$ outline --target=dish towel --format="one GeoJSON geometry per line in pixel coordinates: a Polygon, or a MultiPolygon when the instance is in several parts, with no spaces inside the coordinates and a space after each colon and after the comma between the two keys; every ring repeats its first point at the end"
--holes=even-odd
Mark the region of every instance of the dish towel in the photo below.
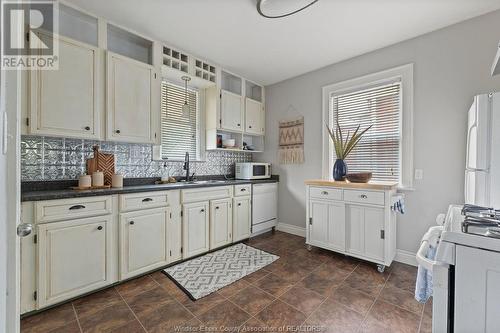
{"type": "MultiPolygon", "coordinates": [[[[432,271],[429,271],[420,265],[419,264],[417,275],[415,293],[415,298],[418,302],[422,303],[426,303],[430,296],[432,296],[433,285],[432,278],[432,271]]],[[[429,250],[427,251],[426,258],[434,261],[436,253],[437,246],[435,245],[429,245],[429,250]]]]}

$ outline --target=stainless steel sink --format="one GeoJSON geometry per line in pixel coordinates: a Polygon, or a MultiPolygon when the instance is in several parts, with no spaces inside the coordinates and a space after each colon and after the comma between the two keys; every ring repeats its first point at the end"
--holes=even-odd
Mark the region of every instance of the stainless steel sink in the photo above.
{"type": "Polygon", "coordinates": [[[195,181],[192,181],[187,183],[198,184],[213,184],[224,183],[227,181],[223,180],[199,180],[195,181]]]}

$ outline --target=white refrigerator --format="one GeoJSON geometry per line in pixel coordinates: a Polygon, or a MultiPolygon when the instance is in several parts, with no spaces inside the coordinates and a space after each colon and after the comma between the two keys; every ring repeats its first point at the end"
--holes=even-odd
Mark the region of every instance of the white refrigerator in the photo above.
{"type": "Polygon", "coordinates": [[[500,93],[490,93],[476,96],[472,105],[468,113],[468,126],[465,181],[465,203],[491,207],[500,208],[500,93]]]}

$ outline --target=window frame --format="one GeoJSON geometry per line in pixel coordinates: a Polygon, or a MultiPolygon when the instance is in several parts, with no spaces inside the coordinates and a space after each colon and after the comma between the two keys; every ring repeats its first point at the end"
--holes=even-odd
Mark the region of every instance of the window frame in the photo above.
{"type": "Polygon", "coordinates": [[[323,179],[333,179],[332,174],[334,153],[333,144],[330,138],[325,124],[332,124],[334,119],[333,111],[333,96],[352,91],[360,90],[379,85],[385,84],[398,79],[401,83],[401,94],[402,106],[400,127],[401,125],[401,145],[400,149],[401,167],[401,172],[399,189],[413,190],[413,81],[413,63],[405,65],[340,82],[324,86],[322,89],[323,107],[322,128],[322,147],[323,151],[322,166],[322,175],[323,179]]]}
{"type": "MultiPolygon", "coordinates": [[[[196,133],[197,145],[196,149],[197,151],[196,156],[190,156],[190,162],[201,162],[205,161],[206,157],[205,148],[205,136],[203,135],[205,127],[205,119],[204,115],[205,105],[205,89],[200,88],[195,86],[189,86],[188,82],[188,90],[196,91],[198,95],[196,115],[197,119],[196,133]]],[[[159,160],[171,162],[183,162],[184,159],[167,158],[163,157],[162,153],[161,136],[162,138],[161,127],[162,114],[161,105],[161,99],[162,95],[161,88],[161,84],[166,83],[175,85],[184,88],[184,81],[173,80],[172,78],[162,77],[160,85],[160,144],[158,147],[159,160]]]]}

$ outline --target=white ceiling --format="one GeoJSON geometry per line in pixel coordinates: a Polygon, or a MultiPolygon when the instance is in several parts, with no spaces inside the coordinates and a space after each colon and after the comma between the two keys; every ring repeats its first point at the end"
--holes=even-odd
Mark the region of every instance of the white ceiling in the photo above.
{"type": "Polygon", "coordinates": [[[259,16],[255,7],[257,0],[68,0],[80,7],[117,23],[219,64],[225,68],[262,84],[268,85],[374,50],[492,11],[500,9],[500,0],[322,0],[296,15],[282,19],[267,19],[259,16]]]}

